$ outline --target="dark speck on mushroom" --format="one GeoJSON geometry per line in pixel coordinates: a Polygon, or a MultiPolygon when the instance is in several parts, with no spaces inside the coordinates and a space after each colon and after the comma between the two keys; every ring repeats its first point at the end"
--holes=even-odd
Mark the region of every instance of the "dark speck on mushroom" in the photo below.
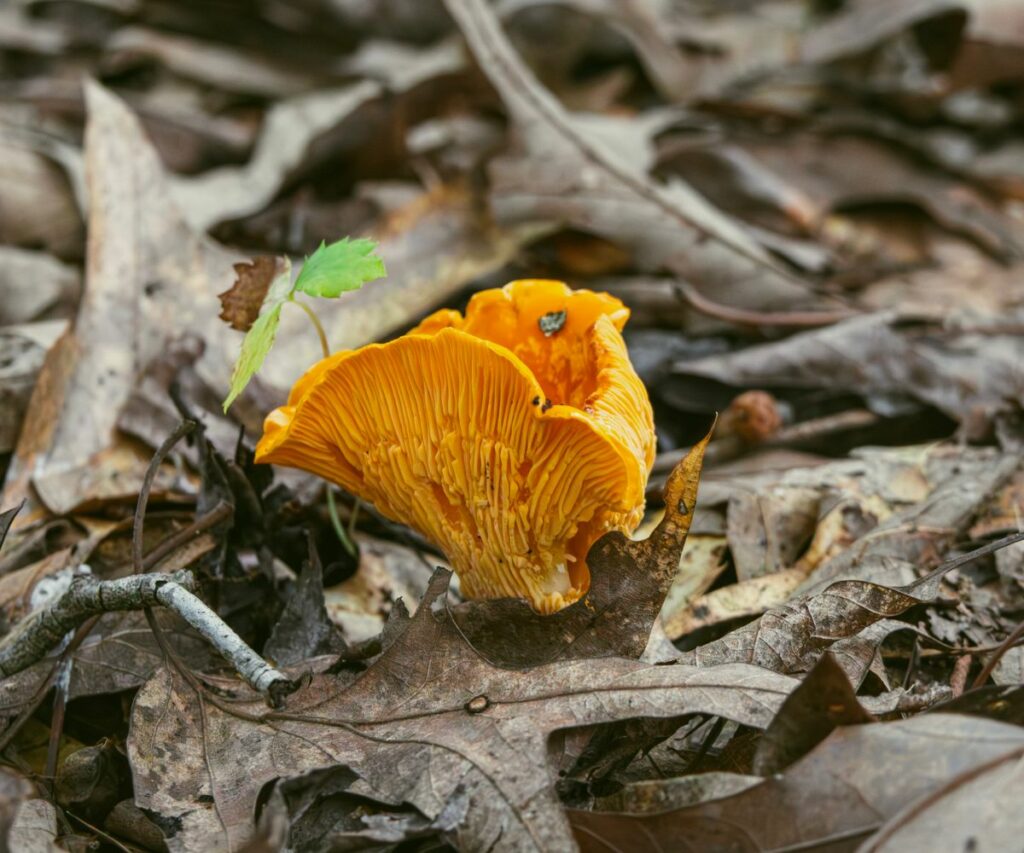
{"type": "Polygon", "coordinates": [[[550,337],[562,329],[565,324],[567,317],[567,310],[547,312],[539,318],[538,325],[541,331],[546,337],[550,337]]]}
{"type": "Polygon", "coordinates": [[[540,405],[541,399],[539,396],[536,396],[532,399],[531,404],[535,406],[540,405]]]}
{"type": "Polygon", "coordinates": [[[543,413],[547,412],[553,405],[552,401],[548,397],[542,406],[541,411],[543,413]]]}

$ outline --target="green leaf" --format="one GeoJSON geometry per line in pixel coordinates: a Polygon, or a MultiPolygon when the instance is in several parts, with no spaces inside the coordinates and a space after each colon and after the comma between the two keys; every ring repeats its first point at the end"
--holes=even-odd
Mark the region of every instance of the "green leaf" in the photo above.
{"type": "Polygon", "coordinates": [[[383,261],[374,254],[378,243],[368,239],[351,240],[346,238],[329,245],[322,244],[306,261],[294,285],[294,290],[318,297],[334,298],[345,292],[358,289],[365,283],[384,277],[386,273],[383,261]]]}
{"type": "Polygon", "coordinates": [[[225,412],[244,389],[261,366],[273,344],[279,323],[281,310],[285,302],[281,301],[261,313],[243,339],[241,351],[232,375],[229,394],[222,405],[225,412]]]}
{"type": "Polygon", "coordinates": [[[295,292],[301,292],[318,297],[335,298],[344,292],[358,289],[364,284],[387,275],[382,260],[374,254],[378,244],[368,239],[351,240],[346,238],[327,246],[323,243],[306,261],[296,281],[291,283],[291,265],[286,262],[284,271],[272,282],[262,303],[259,316],[244,338],[240,355],[232,374],[230,391],[223,404],[225,413],[260,368],[273,345],[283,305],[294,300],[295,292]]]}

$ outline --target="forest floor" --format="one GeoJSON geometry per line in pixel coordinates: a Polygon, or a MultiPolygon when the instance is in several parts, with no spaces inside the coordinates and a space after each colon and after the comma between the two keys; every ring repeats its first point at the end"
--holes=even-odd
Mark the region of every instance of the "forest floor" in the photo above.
{"type": "Polygon", "coordinates": [[[1024,4],[1017,0],[811,1],[417,0],[21,0],[0,9],[0,675],[0,835],[9,850],[169,850],[1000,851],[1021,848],[1024,812],[1024,394],[1024,4]],[[432,543],[338,491],[339,514],[359,549],[354,558],[337,538],[320,479],[252,462],[263,419],[321,351],[303,313],[286,308],[267,363],[226,415],[221,407],[243,337],[218,317],[239,265],[260,257],[302,259],[344,236],[372,236],[389,276],[317,307],[331,348],[348,349],[401,335],[438,307],[464,308],[472,293],[520,278],[549,278],[619,297],[632,311],[623,335],[653,403],[658,444],[639,541],[608,537],[591,551],[592,589],[580,604],[543,618],[518,601],[462,601],[432,543]],[[237,635],[249,663],[224,661],[225,643],[187,624],[191,588],[237,635]]]}

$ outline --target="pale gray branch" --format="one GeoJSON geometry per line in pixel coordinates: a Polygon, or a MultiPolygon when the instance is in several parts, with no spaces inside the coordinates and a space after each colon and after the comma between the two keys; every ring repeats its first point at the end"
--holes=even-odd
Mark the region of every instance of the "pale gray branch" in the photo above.
{"type": "Polygon", "coordinates": [[[181,571],[171,574],[154,573],[134,575],[114,580],[101,580],[86,574],[74,576],[67,590],[52,603],[33,612],[0,641],[0,677],[8,677],[39,661],[70,632],[93,616],[115,611],[135,610],[161,605],[176,613],[202,635],[237,671],[251,687],[274,698],[286,692],[291,682],[285,675],[272,667],[249,647],[222,619],[194,594],[195,580],[191,572],[181,571]]]}

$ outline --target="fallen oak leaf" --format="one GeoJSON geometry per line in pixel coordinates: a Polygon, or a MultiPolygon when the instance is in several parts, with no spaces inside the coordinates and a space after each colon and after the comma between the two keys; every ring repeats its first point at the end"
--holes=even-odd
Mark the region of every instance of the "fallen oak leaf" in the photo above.
{"type": "Polygon", "coordinates": [[[616,656],[638,658],[646,648],[653,626],[676,575],[693,516],[705,450],[715,425],[675,468],[664,487],[665,515],[648,538],[636,542],[618,532],[610,532],[594,543],[586,558],[591,575],[590,589],[580,600],[556,613],[542,616],[536,613],[522,599],[468,601],[452,609],[453,620],[476,650],[492,661],[506,666],[525,666],[559,660],[616,656]],[[501,624],[501,631],[493,631],[494,624],[501,624]]]}
{"type": "Polygon", "coordinates": [[[210,695],[196,696],[177,674],[164,669],[140,691],[135,700],[128,743],[138,805],[159,815],[177,830],[167,839],[172,851],[234,849],[252,835],[255,804],[265,782],[343,764],[359,776],[350,791],[383,801],[409,803],[433,821],[461,786],[469,798],[466,821],[453,834],[453,842],[462,849],[525,850],[571,849],[572,842],[565,818],[547,768],[548,736],[556,730],[642,717],[659,718],[698,712],[726,717],[754,727],[765,727],[796,682],[786,677],[744,665],[711,669],[648,665],[623,658],[562,662],[524,670],[503,670],[490,665],[470,647],[438,605],[447,588],[451,573],[439,569],[409,626],[357,681],[324,672],[288,699],[286,710],[270,713],[257,697],[225,705],[210,695]]]}

